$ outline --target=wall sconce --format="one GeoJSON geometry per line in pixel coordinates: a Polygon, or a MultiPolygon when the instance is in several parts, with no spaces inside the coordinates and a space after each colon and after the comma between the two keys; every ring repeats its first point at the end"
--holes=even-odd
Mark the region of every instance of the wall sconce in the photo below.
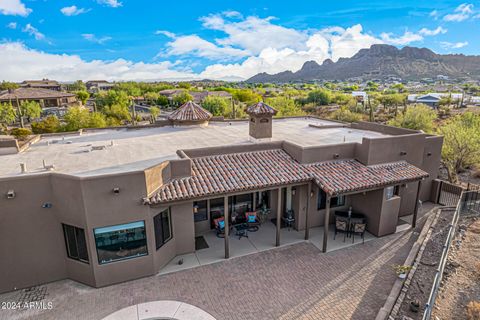
{"type": "Polygon", "coordinates": [[[296,188],[294,187],[292,187],[292,196],[295,196],[296,192],[296,188]]]}
{"type": "Polygon", "coordinates": [[[337,153],[333,155],[333,157],[334,159],[338,159],[340,155],[337,153]]]}
{"type": "Polygon", "coordinates": [[[403,151],[402,152],[401,150],[400,155],[403,156],[407,155],[407,152],[403,151]]]}
{"type": "Polygon", "coordinates": [[[47,202],[42,204],[42,208],[52,208],[53,204],[52,206],[52,203],[47,202]]]}
{"type": "Polygon", "coordinates": [[[120,188],[116,187],[114,188],[113,189],[113,193],[115,194],[119,194],[120,192],[120,188]]]}
{"type": "Polygon", "coordinates": [[[432,154],[433,153],[429,152],[428,151],[427,156],[431,156],[432,154]]]}
{"type": "Polygon", "coordinates": [[[193,211],[194,213],[198,213],[198,207],[199,209],[198,205],[194,205],[193,207],[193,211]]]}
{"type": "Polygon", "coordinates": [[[15,194],[14,190],[8,190],[8,192],[6,194],[7,199],[11,199],[15,198],[15,194]]]}
{"type": "Polygon", "coordinates": [[[310,197],[313,197],[314,195],[313,189],[310,193],[310,197]]]}

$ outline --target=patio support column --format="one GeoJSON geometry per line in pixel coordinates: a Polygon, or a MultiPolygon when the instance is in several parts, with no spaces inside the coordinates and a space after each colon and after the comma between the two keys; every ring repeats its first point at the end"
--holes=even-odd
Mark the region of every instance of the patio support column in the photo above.
{"type": "Polygon", "coordinates": [[[419,208],[419,198],[422,184],[422,180],[420,180],[418,184],[417,194],[416,197],[414,210],[412,222],[412,228],[416,228],[418,210],[419,208]]]}
{"type": "Polygon", "coordinates": [[[256,211],[256,198],[258,191],[257,193],[256,191],[252,193],[252,198],[253,196],[252,202],[252,206],[251,211],[256,211]]]}
{"type": "Polygon", "coordinates": [[[327,246],[329,231],[329,223],[330,211],[331,195],[329,194],[327,194],[326,199],[326,205],[324,223],[324,230],[323,245],[322,252],[327,252],[327,246]]]}
{"type": "Polygon", "coordinates": [[[224,199],[224,220],[225,224],[224,239],[225,255],[225,259],[228,259],[229,257],[229,221],[228,202],[228,196],[225,196],[224,199]]]}
{"type": "Polygon", "coordinates": [[[312,187],[311,183],[308,183],[307,198],[306,206],[305,211],[306,209],[305,216],[305,240],[308,240],[309,238],[309,227],[310,229],[309,220],[309,210],[312,193],[312,187]]]}
{"type": "Polygon", "coordinates": [[[275,246],[280,246],[280,239],[281,219],[281,213],[282,209],[281,209],[282,187],[278,188],[277,210],[276,231],[276,242],[275,246]]]}

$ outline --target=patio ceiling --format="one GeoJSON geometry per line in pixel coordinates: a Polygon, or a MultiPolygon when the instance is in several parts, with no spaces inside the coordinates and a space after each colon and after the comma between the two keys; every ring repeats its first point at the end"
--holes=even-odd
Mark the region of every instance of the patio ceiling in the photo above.
{"type": "Polygon", "coordinates": [[[329,161],[303,165],[295,160],[282,149],[268,150],[201,157],[192,159],[192,176],[174,179],[163,185],[159,189],[154,195],[143,199],[144,204],[156,204],[231,193],[277,187],[292,184],[312,181],[330,195],[364,191],[391,185],[416,181],[428,177],[428,173],[404,161],[390,163],[371,166],[366,166],[356,160],[345,160],[329,161]]]}

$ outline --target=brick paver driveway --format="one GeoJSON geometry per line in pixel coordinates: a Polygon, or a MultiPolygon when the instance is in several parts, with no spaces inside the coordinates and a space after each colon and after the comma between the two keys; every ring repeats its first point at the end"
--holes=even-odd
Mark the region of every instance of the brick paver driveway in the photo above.
{"type": "MultiPolygon", "coordinates": [[[[144,302],[158,300],[177,300],[197,306],[210,313],[219,320],[228,319],[254,320],[267,319],[373,319],[383,304],[390,291],[396,276],[392,268],[392,264],[401,264],[406,257],[417,235],[411,231],[382,238],[348,248],[324,254],[311,244],[306,242],[199,267],[166,275],[149,277],[99,289],[90,288],[72,281],[61,281],[42,286],[47,288],[46,301],[53,302],[54,309],[45,311],[8,311],[0,310],[0,319],[99,319],[121,308],[144,302]]],[[[0,301],[7,301],[16,299],[18,292],[0,295],[0,301]]]]}

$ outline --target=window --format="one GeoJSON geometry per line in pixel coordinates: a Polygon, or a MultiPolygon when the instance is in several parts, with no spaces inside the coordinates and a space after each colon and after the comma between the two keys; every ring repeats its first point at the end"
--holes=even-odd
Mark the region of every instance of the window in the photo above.
{"type": "MultiPolygon", "coordinates": [[[[324,210],[326,207],[326,193],[321,189],[319,189],[319,191],[317,201],[317,210],[324,210]]],[[[331,200],[330,207],[337,207],[344,206],[345,204],[345,197],[344,195],[340,195],[336,197],[332,197],[331,200]]]]}
{"type": "Polygon", "coordinates": [[[72,259],[88,263],[89,262],[88,255],[87,246],[85,236],[84,229],[76,227],[70,225],[62,224],[63,228],[67,251],[67,256],[72,259]]]}
{"type": "Polygon", "coordinates": [[[146,255],[148,254],[144,220],[130,223],[94,229],[94,233],[99,264],[103,264],[115,261],[127,259],[146,255]]]}
{"type": "Polygon", "coordinates": [[[171,226],[170,219],[170,212],[168,208],[154,217],[154,224],[155,234],[156,248],[157,250],[161,247],[172,238],[171,226]]]}
{"type": "Polygon", "coordinates": [[[399,195],[399,186],[392,186],[385,188],[385,194],[386,200],[388,200],[394,197],[399,195]]]}
{"type": "Polygon", "coordinates": [[[203,200],[205,201],[195,201],[193,204],[194,222],[204,221],[208,219],[207,210],[207,200],[203,200]]]}

